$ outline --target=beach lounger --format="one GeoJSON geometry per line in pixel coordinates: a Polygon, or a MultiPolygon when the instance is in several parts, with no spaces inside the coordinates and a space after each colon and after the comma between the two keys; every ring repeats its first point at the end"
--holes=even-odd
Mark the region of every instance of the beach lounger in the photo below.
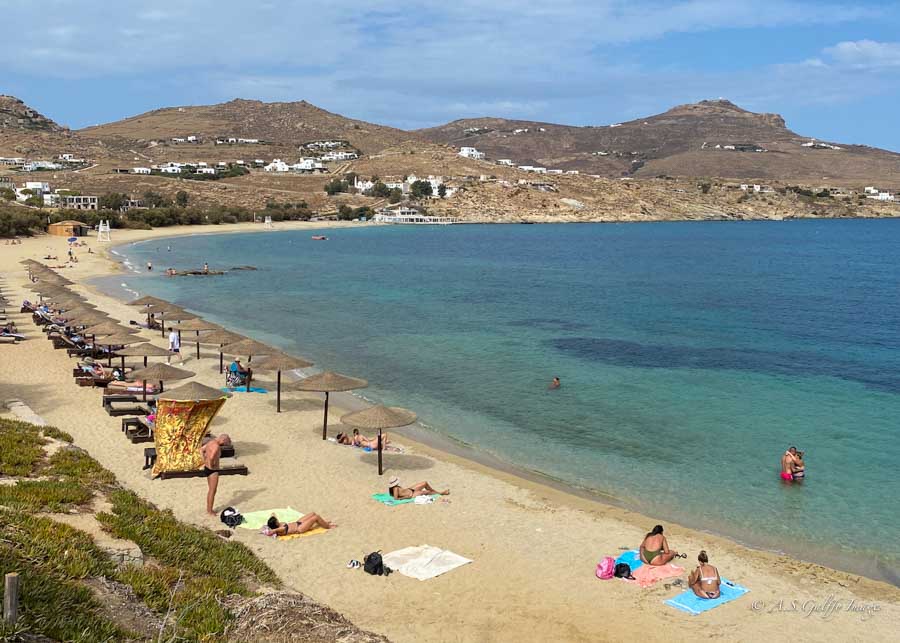
{"type": "MultiPolygon", "coordinates": [[[[184,478],[205,477],[202,469],[188,471],[171,471],[161,472],[158,477],[161,479],[177,479],[184,478]]],[[[218,469],[219,475],[248,475],[249,471],[245,465],[232,465],[218,469]]]]}
{"type": "Polygon", "coordinates": [[[148,403],[133,401],[111,399],[104,399],[103,406],[109,416],[115,417],[128,415],[133,416],[145,416],[153,412],[148,403]]]}
{"type": "Polygon", "coordinates": [[[0,343],[7,344],[13,344],[18,343],[19,339],[13,336],[0,336],[0,343]]]}
{"type": "MultiPolygon", "coordinates": [[[[144,449],[145,464],[143,468],[148,469],[152,467],[156,460],[156,451],[155,447],[148,447],[144,449]]],[[[221,446],[220,457],[225,458],[232,458],[236,457],[236,452],[233,445],[221,446]]]]}

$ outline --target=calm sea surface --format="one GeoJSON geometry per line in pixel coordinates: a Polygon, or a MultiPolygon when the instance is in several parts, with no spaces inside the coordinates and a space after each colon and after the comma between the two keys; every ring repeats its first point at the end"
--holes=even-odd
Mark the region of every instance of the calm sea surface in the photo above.
{"type": "Polygon", "coordinates": [[[119,275],[101,286],[124,296],[120,287],[168,298],[229,327],[313,360],[319,366],[369,379],[366,398],[413,408],[427,426],[502,459],[614,497],[635,509],[749,542],[897,582],[900,565],[900,431],[900,221],[807,221],[776,223],[676,223],[672,224],[392,227],[328,230],[329,242],[310,241],[311,231],[186,237],[120,247],[117,251],[135,267],[152,260],[156,274],[119,275]],[[778,457],[791,444],[807,451],[808,478],[803,485],[785,486],[778,479],[778,457]],[[211,278],[164,278],[164,268],[198,268],[206,261],[214,269],[249,264],[260,269],[211,278]],[[553,376],[561,377],[562,389],[546,390],[553,376]]]}

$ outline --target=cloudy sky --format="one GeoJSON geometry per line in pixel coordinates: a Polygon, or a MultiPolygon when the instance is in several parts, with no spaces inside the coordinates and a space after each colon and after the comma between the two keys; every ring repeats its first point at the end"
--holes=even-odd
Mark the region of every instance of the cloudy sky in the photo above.
{"type": "Polygon", "coordinates": [[[794,131],[830,140],[870,144],[900,151],[900,128],[895,127],[900,85],[900,7],[897,1],[769,0],[648,0],[440,0],[369,1],[191,0],[172,2],[133,0],[0,0],[2,22],[0,92],[18,96],[46,115],[73,128],[118,119],[162,106],[217,103],[237,97],[276,101],[306,100],[337,113],[404,128],[426,127],[462,117],[498,116],[577,124],[606,124],[660,112],[676,104],[723,96],[750,110],[782,113],[794,131]]]}

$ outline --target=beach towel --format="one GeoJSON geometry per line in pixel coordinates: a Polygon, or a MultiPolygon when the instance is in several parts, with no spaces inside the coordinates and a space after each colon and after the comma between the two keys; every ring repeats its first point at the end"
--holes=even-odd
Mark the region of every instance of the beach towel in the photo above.
{"type": "MultiPolygon", "coordinates": [[[[377,493],[372,495],[372,498],[388,506],[402,505],[403,504],[414,503],[415,498],[400,499],[396,499],[387,493],[377,493]]],[[[438,495],[432,495],[431,498],[436,499],[438,495]]]]}
{"type": "Polygon", "coordinates": [[[622,553],[615,561],[616,564],[624,563],[630,566],[632,573],[644,564],[640,558],[640,554],[638,550],[630,550],[622,553]]]}
{"type": "Polygon", "coordinates": [[[285,508],[280,508],[243,513],[244,521],[239,527],[246,529],[258,530],[264,526],[272,515],[275,514],[280,522],[290,522],[298,520],[303,514],[290,507],[285,508]]]}
{"type": "MultiPolygon", "coordinates": [[[[321,527],[316,528],[302,533],[276,536],[276,539],[280,541],[285,540],[290,540],[327,532],[328,530],[321,527]]],[[[266,525],[259,529],[261,534],[267,537],[272,537],[272,531],[266,525]]]]}
{"type": "Polygon", "coordinates": [[[646,588],[663,579],[677,577],[683,574],[684,568],[669,563],[660,566],[648,565],[644,564],[637,570],[632,572],[635,579],[642,588],[646,588]]]}
{"type": "Polygon", "coordinates": [[[446,550],[427,545],[416,547],[409,547],[383,555],[383,561],[384,565],[404,575],[424,581],[450,571],[473,561],[446,550]]]}
{"type": "MultiPolygon", "coordinates": [[[[227,393],[241,393],[248,392],[245,386],[241,386],[239,387],[222,387],[221,390],[227,393]]],[[[249,389],[249,393],[258,393],[265,394],[269,392],[266,389],[258,387],[252,387],[252,385],[249,389]]]]}
{"type": "Polygon", "coordinates": [[[710,610],[723,604],[738,599],[750,590],[723,578],[720,587],[720,596],[715,599],[702,599],[696,596],[692,590],[688,590],[671,599],[664,601],[665,604],[693,615],[697,615],[710,610]]]}

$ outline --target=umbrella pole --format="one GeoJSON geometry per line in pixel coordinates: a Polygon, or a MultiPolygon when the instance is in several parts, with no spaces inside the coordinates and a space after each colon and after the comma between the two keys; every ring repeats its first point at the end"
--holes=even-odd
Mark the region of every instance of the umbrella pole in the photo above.
{"type": "Polygon", "coordinates": [[[121,368],[124,376],[125,368],[125,357],[123,354],[121,357],[121,368]]]}
{"type": "Polygon", "coordinates": [[[224,369],[223,366],[223,354],[220,349],[219,357],[220,355],[220,374],[222,374],[224,369]]]}
{"type": "Polygon", "coordinates": [[[279,413],[281,412],[280,404],[281,406],[281,372],[280,369],[277,373],[277,399],[276,412],[279,413]]]}
{"type": "Polygon", "coordinates": [[[163,320],[160,320],[161,332],[161,337],[164,338],[166,337],[165,332],[165,319],[161,319],[163,320]]]}
{"type": "Polygon", "coordinates": [[[146,401],[147,388],[146,385],[146,380],[142,380],[142,392],[143,390],[142,401],[146,401]]]}
{"type": "Polygon", "coordinates": [[[159,392],[162,393],[164,392],[163,383],[162,379],[161,381],[160,379],[159,386],[159,392]]]}
{"type": "Polygon", "coordinates": [[[382,431],[380,428],[378,431],[377,443],[378,457],[378,474],[381,475],[383,474],[382,458],[382,431]]]}
{"type": "Polygon", "coordinates": [[[329,396],[329,392],[325,391],[324,415],[323,424],[323,440],[327,440],[327,422],[328,416],[329,396]]]}
{"type": "Polygon", "coordinates": [[[196,346],[197,358],[199,361],[200,357],[200,348],[199,335],[199,331],[196,331],[196,346]]]}
{"type": "Polygon", "coordinates": [[[148,357],[146,356],[144,356],[143,361],[143,367],[146,368],[147,368],[148,361],[148,357]]]}

